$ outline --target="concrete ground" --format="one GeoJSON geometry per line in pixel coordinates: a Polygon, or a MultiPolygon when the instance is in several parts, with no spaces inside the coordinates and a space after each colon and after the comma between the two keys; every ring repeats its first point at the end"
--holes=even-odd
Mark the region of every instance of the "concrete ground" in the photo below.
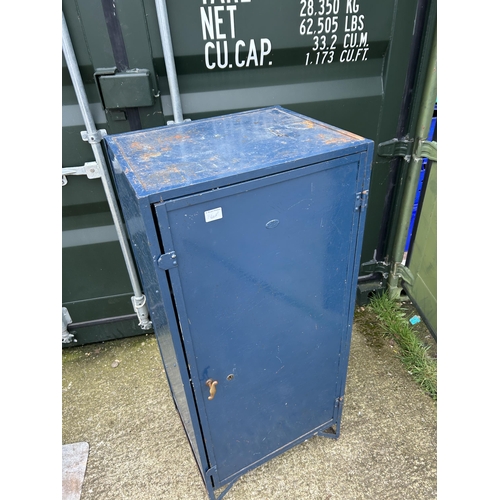
{"type": "MultiPolygon", "coordinates": [[[[432,500],[437,498],[436,403],[423,393],[405,370],[387,342],[375,342],[363,334],[355,322],[350,357],[344,408],[339,440],[315,437],[241,477],[226,495],[223,500],[362,500],[432,500]]],[[[80,500],[204,500],[209,499],[172,400],[154,335],[137,337],[63,350],[62,389],[62,445],[87,441],[89,445],[88,460],[80,500]]]]}

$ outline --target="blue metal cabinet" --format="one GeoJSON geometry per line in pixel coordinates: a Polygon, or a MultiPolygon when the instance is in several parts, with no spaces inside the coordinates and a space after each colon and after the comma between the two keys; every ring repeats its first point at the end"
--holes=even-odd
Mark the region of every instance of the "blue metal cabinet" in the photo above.
{"type": "Polygon", "coordinates": [[[373,145],[371,141],[279,107],[275,107],[106,137],[107,151],[170,387],[210,497],[215,499],[215,489],[231,484],[244,473],[315,434],[331,437],[339,436],[357,279],[373,145]]]}

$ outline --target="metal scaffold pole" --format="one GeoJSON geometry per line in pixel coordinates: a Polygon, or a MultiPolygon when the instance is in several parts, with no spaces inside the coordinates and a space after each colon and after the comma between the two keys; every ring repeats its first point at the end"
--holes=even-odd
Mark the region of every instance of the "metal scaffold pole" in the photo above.
{"type": "Polygon", "coordinates": [[[110,175],[106,166],[101,140],[106,134],[105,130],[97,130],[90,108],[66,22],[64,14],[62,12],[62,43],[64,55],[85,125],[86,131],[82,131],[82,139],[89,142],[95,158],[111,213],[133,290],[132,304],[139,320],[139,326],[144,330],[152,328],[146,303],[146,299],[143,293],[128,243],[124,226],[119,212],[118,205],[112,186],[110,175]]]}

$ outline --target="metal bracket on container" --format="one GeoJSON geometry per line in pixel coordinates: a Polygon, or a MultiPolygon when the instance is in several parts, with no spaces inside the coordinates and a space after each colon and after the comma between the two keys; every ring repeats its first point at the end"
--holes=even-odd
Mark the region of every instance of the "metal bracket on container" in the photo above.
{"type": "Polygon", "coordinates": [[[159,95],[159,91],[154,88],[151,79],[150,71],[146,69],[135,68],[122,71],[118,71],[117,67],[95,69],[94,77],[97,87],[103,108],[107,111],[130,108],[141,107],[148,107],[154,105],[155,100],[159,95]]]}
{"type": "Polygon", "coordinates": [[[147,308],[146,303],[146,298],[143,294],[141,297],[132,296],[131,299],[134,310],[138,316],[140,328],[144,330],[148,330],[152,328],[152,323],[149,317],[147,308]]]}
{"type": "Polygon", "coordinates": [[[85,162],[84,166],[74,167],[68,167],[62,168],[62,185],[64,186],[68,183],[66,175],[86,175],[90,179],[101,178],[101,171],[99,165],[95,162],[85,162]]]}
{"type": "Polygon", "coordinates": [[[89,142],[91,144],[96,144],[100,142],[107,134],[106,130],[104,129],[99,129],[101,130],[97,130],[91,134],[90,134],[86,131],[81,131],[81,136],[83,141],[89,142]]]}
{"type": "Polygon", "coordinates": [[[69,333],[68,329],[68,325],[72,323],[72,320],[70,315],[66,307],[62,307],[62,343],[66,343],[77,342],[77,341],[78,340],[74,339],[74,335],[69,333]]]}
{"type": "MultiPolygon", "coordinates": [[[[167,125],[173,125],[178,123],[173,120],[169,120],[168,122],[167,120],[167,125]]],[[[189,119],[185,119],[181,122],[183,123],[186,123],[191,121],[191,119],[187,118],[189,119]]]]}

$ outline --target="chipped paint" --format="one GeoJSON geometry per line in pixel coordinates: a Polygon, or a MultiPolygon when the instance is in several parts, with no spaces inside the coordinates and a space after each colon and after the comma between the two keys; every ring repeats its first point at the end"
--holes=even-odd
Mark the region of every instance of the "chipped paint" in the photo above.
{"type": "Polygon", "coordinates": [[[335,157],[336,150],[345,152],[346,144],[355,145],[365,140],[353,134],[278,107],[263,109],[211,118],[111,136],[106,138],[109,147],[116,156],[120,156],[123,171],[132,184],[142,186],[144,194],[161,192],[196,184],[227,178],[228,172],[237,175],[270,168],[292,162],[298,167],[305,158],[315,154],[320,158],[335,157]]]}
{"type": "Polygon", "coordinates": [[[155,158],[161,156],[161,152],[153,152],[155,151],[148,153],[143,153],[145,154],[141,155],[141,159],[142,161],[146,161],[152,158],[155,158]]]}

